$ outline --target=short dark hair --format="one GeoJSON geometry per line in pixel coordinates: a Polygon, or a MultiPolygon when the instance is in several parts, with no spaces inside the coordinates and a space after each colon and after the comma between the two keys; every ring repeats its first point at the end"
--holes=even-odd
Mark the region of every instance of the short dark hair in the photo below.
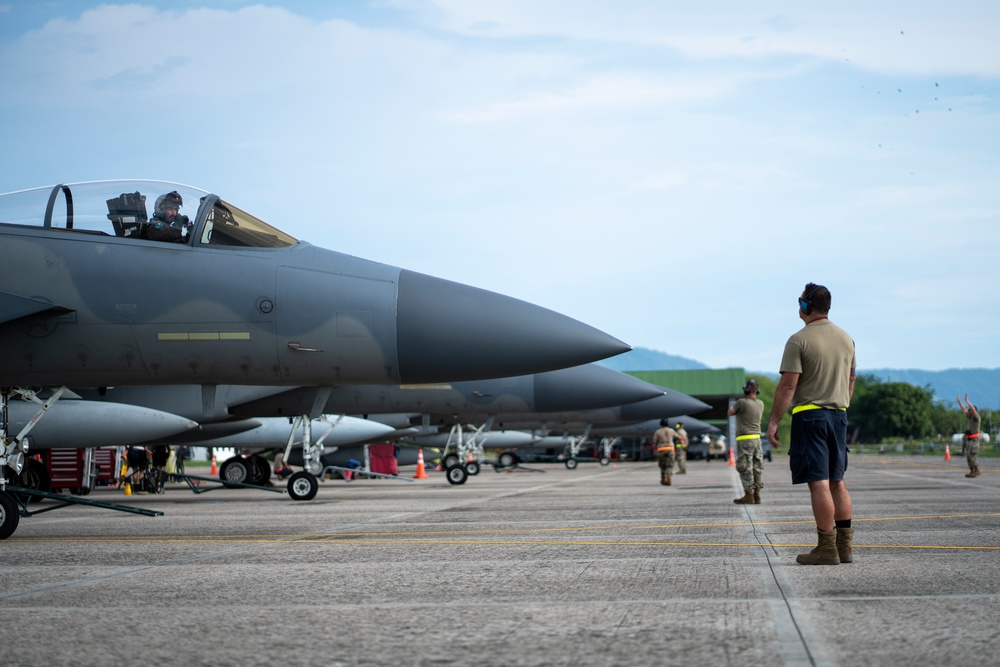
{"type": "Polygon", "coordinates": [[[663,427],[668,427],[669,425],[669,420],[665,418],[664,418],[660,420],[660,426],[663,427]]]}
{"type": "Polygon", "coordinates": [[[811,305],[810,311],[825,314],[829,313],[830,308],[832,304],[832,297],[830,291],[824,286],[809,282],[803,291],[803,295],[810,295],[809,298],[811,305]]]}

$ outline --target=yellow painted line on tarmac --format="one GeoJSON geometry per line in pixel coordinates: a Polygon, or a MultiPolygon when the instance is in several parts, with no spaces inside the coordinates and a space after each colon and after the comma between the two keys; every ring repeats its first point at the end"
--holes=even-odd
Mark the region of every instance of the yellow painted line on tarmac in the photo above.
{"type": "MultiPolygon", "coordinates": [[[[630,546],[713,548],[813,548],[815,543],[789,543],[729,542],[648,540],[486,540],[433,539],[411,540],[398,538],[388,539],[337,539],[343,536],[330,536],[331,539],[317,539],[301,540],[290,536],[250,538],[234,536],[233,537],[197,538],[178,537],[141,540],[147,543],[159,543],[182,544],[187,542],[229,544],[237,543],[256,544],[286,544],[335,545],[384,546],[388,545],[409,546],[618,546],[630,546]]],[[[852,547],[862,549],[904,550],[939,550],[1000,551],[1000,546],[994,545],[887,545],[855,543],[852,547]]],[[[7,542],[40,542],[55,543],[110,542],[115,540],[83,538],[13,538],[7,542]]],[[[136,542],[138,537],[126,541],[136,542]]]]}
{"type": "MultiPolygon", "coordinates": [[[[383,531],[332,533],[306,533],[276,534],[267,536],[255,535],[210,536],[204,535],[95,537],[11,537],[6,542],[84,542],[97,543],[178,542],[210,543],[217,542],[284,542],[293,540],[320,541],[346,541],[363,542],[366,538],[374,542],[388,543],[387,537],[419,537],[462,534],[487,534],[491,535],[557,532],[584,532],[608,530],[630,531],[643,530],[670,530],[696,528],[734,528],[738,527],[813,524],[814,518],[781,521],[724,522],[633,525],[614,524],[610,525],[569,527],[543,527],[516,529],[453,529],[434,531],[383,531]]],[[[933,515],[913,515],[890,517],[852,518],[853,523],[870,522],[993,517],[1000,517],[1000,512],[986,513],[964,513],[933,515]]],[[[555,542],[559,544],[568,544],[571,542],[555,542]]]]}

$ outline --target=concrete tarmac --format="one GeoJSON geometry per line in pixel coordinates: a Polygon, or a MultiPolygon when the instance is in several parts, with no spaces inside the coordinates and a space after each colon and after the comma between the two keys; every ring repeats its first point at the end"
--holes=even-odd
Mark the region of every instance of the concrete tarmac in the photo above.
{"type": "Polygon", "coordinates": [[[259,490],[223,490],[197,496],[177,485],[161,495],[122,496],[121,491],[97,490],[88,497],[162,510],[164,517],[145,517],[76,506],[23,519],[15,536],[0,543],[5,564],[0,573],[3,665],[573,665],[891,666],[999,664],[1000,617],[1000,461],[982,458],[983,476],[967,480],[961,459],[854,456],[846,479],[854,500],[855,563],[832,566],[798,566],[794,556],[816,545],[807,488],[790,484],[786,457],[766,464],[761,505],[739,506],[736,469],[720,462],[692,461],[671,487],[661,486],[654,463],[584,464],[572,472],[559,465],[532,465],[544,473],[484,471],[461,486],[450,486],[439,471],[420,481],[370,480],[324,482],[316,499],[305,503],[259,490]]]}

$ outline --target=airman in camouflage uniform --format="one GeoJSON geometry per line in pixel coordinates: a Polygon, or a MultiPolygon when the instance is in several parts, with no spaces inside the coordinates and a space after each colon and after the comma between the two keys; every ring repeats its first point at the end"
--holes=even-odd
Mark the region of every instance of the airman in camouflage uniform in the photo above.
{"type": "Polygon", "coordinates": [[[763,453],[760,437],[760,423],[763,411],[763,402],[757,398],[758,386],[756,380],[748,379],[743,388],[744,398],[737,399],[728,411],[728,416],[736,416],[736,436],[737,453],[736,466],[745,492],[744,496],[732,502],[738,504],[759,504],[762,485],[763,453]]]}
{"type": "Polygon", "coordinates": [[[656,455],[661,473],[661,485],[671,485],[675,451],[674,446],[675,431],[669,427],[669,421],[662,418],[660,422],[661,428],[654,433],[652,442],[654,451],[656,455]]]}
{"type": "Polygon", "coordinates": [[[967,462],[971,471],[964,476],[972,478],[977,477],[981,474],[978,465],[978,455],[981,435],[980,432],[980,424],[981,422],[979,413],[966,394],[965,399],[967,406],[963,404],[961,397],[957,397],[960,407],[967,418],[968,422],[968,426],[965,434],[965,450],[967,462]]]}
{"type": "Polygon", "coordinates": [[[675,450],[675,459],[678,469],[677,474],[686,474],[686,453],[689,442],[688,434],[684,428],[683,423],[677,422],[675,428],[675,436],[674,440],[675,450]]]}

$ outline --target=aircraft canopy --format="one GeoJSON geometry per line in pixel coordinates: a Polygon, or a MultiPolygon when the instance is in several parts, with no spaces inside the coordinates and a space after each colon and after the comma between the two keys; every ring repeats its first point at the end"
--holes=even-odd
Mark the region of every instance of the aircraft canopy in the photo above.
{"type": "Polygon", "coordinates": [[[281,248],[297,244],[297,239],[214,195],[193,187],[161,181],[101,181],[51,186],[0,195],[0,224],[8,224],[41,227],[47,229],[157,241],[165,241],[198,245],[249,248],[281,248]]]}

